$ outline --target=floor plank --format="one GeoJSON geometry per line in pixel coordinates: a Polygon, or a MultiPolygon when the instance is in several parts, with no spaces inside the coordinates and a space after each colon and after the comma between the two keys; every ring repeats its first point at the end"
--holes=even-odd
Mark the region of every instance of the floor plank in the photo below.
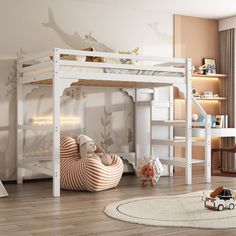
{"type": "Polygon", "coordinates": [[[22,185],[12,184],[5,184],[9,197],[0,199],[0,235],[34,236],[55,235],[89,235],[106,236],[110,235],[115,236],[122,235],[127,236],[134,235],[139,236],[143,235],[176,236],[189,235],[193,236],[202,235],[206,236],[210,235],[219,236],[217,235],[227,234],[227,236],[236,235],[236,229],[219,230],[183,228],[165,227],[153,227],[129,223],[116,220],[106,216],[103,212],[104,207],[110,203],[134,197],[147,196],[155,196],[180,194],[207,189],[212,189],[221,184],[227,188],[236,189],[236,178],[232,177],[224,177],[214,176],[212,180],[212,184],[205,184],[203,176],[198,173],[195,173],[192,186],[188,186],[184,184],[184,177],[179,174],[172,177],[162,177],[154,188],[149,187],[143,188],[136,176],[132,175],[123,176],[118,188],[96,193],[69,191],[62,191],[61,198],[54,198],[51,196],[52,190],[52,181],[27,182],[22,185]]]}

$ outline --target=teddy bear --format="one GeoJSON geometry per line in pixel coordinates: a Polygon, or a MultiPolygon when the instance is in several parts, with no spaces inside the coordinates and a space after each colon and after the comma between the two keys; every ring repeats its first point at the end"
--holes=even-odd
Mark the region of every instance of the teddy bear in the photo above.
{"type": "Polygon", "coordinates": [[[103,163],[104,165],[108,166],[112,164],[112,159],[110,155],[105,153],[105,151],[99,146],[89,137],[85,135],[79,135],[76,139],[76,140],[79,145],[80,149],[80,153],[81,159],[90,158],[91,158],[103,163]]]}

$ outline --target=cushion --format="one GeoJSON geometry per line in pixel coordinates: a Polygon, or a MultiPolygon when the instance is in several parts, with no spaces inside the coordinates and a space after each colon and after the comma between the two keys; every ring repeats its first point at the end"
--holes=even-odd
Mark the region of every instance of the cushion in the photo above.
{"type": "Polygon", "coordinates": [[[78,157],[78,151],[79,153],[78,146],[78,145],[75,139],[71,137],[63,137],[62,139],[61,137],[60,144],[60,157],[63,158],[71,158],[78,157]]]}
{"type": "Polygon", "coordinates": [[[71,137],[65,137],[61,139],[61,188],[69,190],[83,190],[92,192],[105,190],[111,188],[113,188],[117,186],[122,176],[123,170],[123,164],[122,160],[119,156],[110,154],[112,158],[112,165],[106,166],[99,161],[91,158],[84,159],[80,159],[79,154],[79,149],[75,139],[71,137]]]}

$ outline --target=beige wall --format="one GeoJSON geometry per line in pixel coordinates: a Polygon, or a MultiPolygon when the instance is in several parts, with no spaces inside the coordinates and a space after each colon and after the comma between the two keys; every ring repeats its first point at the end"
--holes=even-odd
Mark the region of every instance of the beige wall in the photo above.
{"type": "MultiPolygon", "coordinates": [[[[177,57],[187,58],[192,58],[193,64],[197,70],[199,66],[203,64],[203,58],[212,58],[216,59],[217,67],[219,64],[219,28],[218,21],[200,18],[176,15],[174,17],[174,56],[177,57]]],[[[207,78],[201,79],[194,79],[193,77],[192,87],[197,88],[198,93],[200,94],[205,91],[214,91],[214,93],[219,93],[219,82],[217,81],[208,80],[207,78]]],[[[218,102],[207,102],[205,101],[200,103],[205,110],[206,110],[208,114],[215,115],[219,114],[219,106],[218,102]]],[[[183,101],[176,100],[175,105],[175,115],[176,119],[183,119],[185,111],[183,101]]],[[[204,148],[200,147],[193,147],[193,158],[204,158],[204,148]]],[[[184,155],[184,150],[180,148],[175,148],[175,156],[184,155]]],[[[214,139],[212,143],[213,148],[219,146],[218,139],[214,139]]],[[[193,106],[193,113],[198,113],[196,109],[195,110],[193,106]]],[[[183,169],[176,168],[176,171],[182,171],[183,169]]],[[[194,169],[202,169],[202,167],[194,167],[194,169]]],[[[217,163],[215,163],[216,168],[217,163]]]]}
{"type": "Polygon", "coordinates": [[[215,58],[218,66],[219,60],[219,36],[218,27],[219,29],[218,21],[186,16],[176,15],[174,17],[174,24],[175,28],[174,33],[174,53],[175,57],[183,57],[183,58],[187,57],[192,58],[194,64],[196,68],[202,64],[202,58],[215,58]]]}

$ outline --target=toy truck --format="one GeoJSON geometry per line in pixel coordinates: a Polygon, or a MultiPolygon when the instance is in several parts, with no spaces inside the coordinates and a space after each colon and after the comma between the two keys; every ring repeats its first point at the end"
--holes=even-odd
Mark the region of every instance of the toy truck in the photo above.
{"type": "Polygon", "coordinates": [[[236,201],[235,197],[236,194],[234,193],[229,189],[228,189],[221,187],[217,187],[210,195],[210,196],[203,195],[204,206],[209,209],[215,210],[222,211],[227,208],[227,209],[231,210],[235,208],[236,201]]]}

